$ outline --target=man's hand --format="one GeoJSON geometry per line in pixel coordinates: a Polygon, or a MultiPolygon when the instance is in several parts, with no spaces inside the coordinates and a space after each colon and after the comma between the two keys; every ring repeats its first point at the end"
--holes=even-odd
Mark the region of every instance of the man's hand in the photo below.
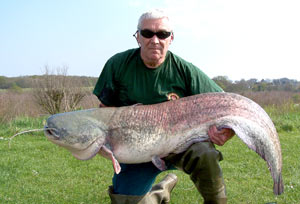
{"type": "Polygon", "coordinates": [[[211,141],[215,144],[220,145],[218,146],[223,146],[225,143],[226,142],[230,139],[235,135],[235,133],[232,129],[228,128],[223,128],[220,130],[219,131],[215,125],[212,126],[211,125],[208,131],[208,134],[210,138],[211,141]]]}
{"type": "Polygon", "coordinates": [[[100,100],[99,108],[110,107],[105,105],[104,105],[100,100]]]}

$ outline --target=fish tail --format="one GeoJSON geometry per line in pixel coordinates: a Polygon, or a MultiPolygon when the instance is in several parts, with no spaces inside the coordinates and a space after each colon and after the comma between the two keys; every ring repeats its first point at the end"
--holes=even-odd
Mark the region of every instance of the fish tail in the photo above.
{"type": "Polygon", "coordinates": [[[275,195],[279,195],[283,193],[284,191],[284,186],[282,178],[282,174],[280,173],[277,180],[274,182],[274,185],[273,190],[275,195]]]}

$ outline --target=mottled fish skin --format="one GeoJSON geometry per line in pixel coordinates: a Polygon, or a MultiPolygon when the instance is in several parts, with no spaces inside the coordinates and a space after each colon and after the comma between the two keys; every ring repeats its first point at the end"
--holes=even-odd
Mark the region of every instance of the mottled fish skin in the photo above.
{"type": "Polygon", "coordinates": [[[151,105],[139,105],[116,108],[103,108],[72,112],[54,115],[48,119],[47,126],[56,130],[52,132],[52,136],[45,131],[47,136],[51,141],[68,149],[79,159],[89,159],[94,156],[100,151],[102,155],[113,160],[115,169],[118,169],[118,162],[123,163],[139,163],[151,161],[155,161],[172,153],[179,153],[186,150],[190,145],[196,142],[209,140],[207,133],[208,129],[211,125],[215,125],[219,128],[232,128],[240,139],[251,149],[258,153],[267,163],[274,181],[274,194],[278,195],[283,192],[283,183],[281,174],[282,166],[282,160],[280,142],[275,128],[273,123],[265,111],[257,104],[251,100],[238,94],[228,93],[207,93],[187,97],[172,101],[151,105]]]}

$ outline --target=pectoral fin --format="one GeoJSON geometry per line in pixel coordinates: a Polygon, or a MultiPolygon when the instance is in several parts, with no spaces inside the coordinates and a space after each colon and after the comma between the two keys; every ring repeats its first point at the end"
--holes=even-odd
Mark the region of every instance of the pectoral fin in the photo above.
{"type": "Polygon", "coordinates": [[[167,167],[164,160],[163,160],[158,156],[157,155],[152,157],[152,162],[158,169],[162,171],[167,170],[167,167]]]}
{"type": "Polygon", "coordinates": [[[102,146],[99,153],[104,157],[111,160],[112,161],[114,170],[116,174],[119,174],[121,170],[120,164],[119,163],[115,157],[113,153],[110,149],[109,147],[103,146],[102,146]]]}

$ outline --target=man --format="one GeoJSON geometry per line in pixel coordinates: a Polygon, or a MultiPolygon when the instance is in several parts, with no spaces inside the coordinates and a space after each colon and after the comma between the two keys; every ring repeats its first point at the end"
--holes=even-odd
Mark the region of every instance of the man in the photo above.
{"type": "MultiPolygon", "coordinates": [[[[208,92],[219,92],[224,91],[195,66],[172,53],[168,49],[174,38],[174,36],[169,19],[162,11],[156,10],[144,13],[140,18],[138,24],[138,29],[135,36],[140,48],[135,49],[131,49],[115,55],[107,61],[95,87],[94,94],[99,98],[101,107],[110,106],[125,106],[139,103],[144,104],[153,104],[176,99],[186,96],[208,92]]],[[[221,153],[215,149],[213,144],[222,145],[235,134],[231,129],[216,130],[218,129],[214,126],[209,129],[208,134],[212,142],[204,142],[193,144],[188,150],[182,153],[170,155],[164,159],[170,169],[180,169],[189,174],[192,180],[204,199],[204,203],[226,203],[225,186],[223,180],[219,162],[222,158],[221,153]]],[[[151,162],[140,164],[121,164],[122,169],[119,175],[114,174],[113,181],[113,185],[109,190],[110,197],[113,203],[168,203],[170,200],[170,194],[177,181],[176,174],[169,174],[159,183],[152,187],[156,177],[161,171],[156,168],[151,162]]]]}

